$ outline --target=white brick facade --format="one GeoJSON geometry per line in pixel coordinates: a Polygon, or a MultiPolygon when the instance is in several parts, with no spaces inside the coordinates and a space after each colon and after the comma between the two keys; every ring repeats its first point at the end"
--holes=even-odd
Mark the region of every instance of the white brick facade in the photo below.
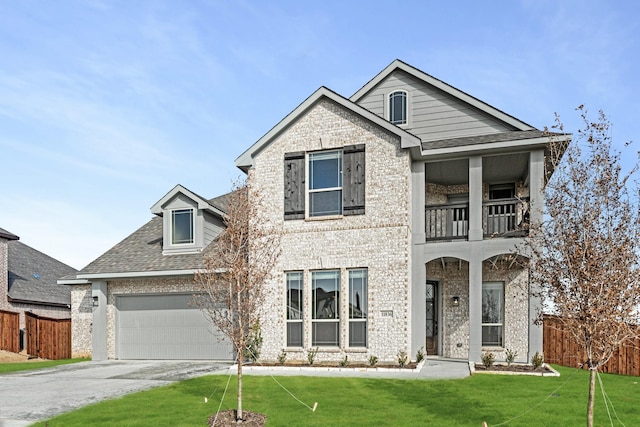
{"type": "Polygon", "coordinates": [[[410,323],[410,225],[410,161],[408,153],[400,148],[398,139],[378,129],[355,115],[328,101],[323,101],[311,109],[267,147],[257,158],[251,174],[252,181],[265,197],[265,215],[271,224],[282,226],[284,233],[282,244],[283,250],[275,279],[268,285],[262,328],[265,339],[262,352],[264,360],[274,360],[286,345],[286,304],[285,271],[304,271],[304,344],[302,349],[286,349],[291,359],[303,359],[311,345],[311,271],[340,269],[341,285],[340,322],[340,346],[336,348],[320,348],[317,360],[339,360],[347,354],[352,361],[365,361],[369,355],[374,355],[382,361],[394,360],[399,350],[408,350],[410,323]],[[283,162],[285,152],[308,151],[339,148],[355,144],[365,144],[366,196],[366,214],[327,219],[283,220],[284,183],[283,162]],[[367,349],[348,349],[348,306],[347,302],[348,272],[352,268],[368,268],[368,330],[369,344],[367,349]],[[382,317],[382,311],[394,314],[388,317],[382,317]]]}

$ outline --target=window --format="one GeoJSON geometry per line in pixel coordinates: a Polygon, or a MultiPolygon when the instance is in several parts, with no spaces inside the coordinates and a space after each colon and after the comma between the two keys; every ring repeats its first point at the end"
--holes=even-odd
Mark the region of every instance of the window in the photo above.
{"type": "Polygon", "coordinates": [[[504,310],[504,282],[484,282],[482,286],[482,346],[490,346],[503,347],[504,310]]]}
{"type": "Polygon", "coordinates": [[[291,272],[286,274],[287,302],[287,347],[303,347],[303,341],[303,272],[291,272]]]}
{"type": "Polygon", "coordinates": [[[340,271],[320,271],[312,272],[312,346],[339,346],[339,302],[340,280],[340,271]]]}
{"type": "Polygon", "coordinates": [[[396,91],[389,94],[389,121],[394,124],[399,125],[403,125],[407,124],[407,91],[396,91]]]}
{"type": "Polygon", "coordinates": [[[334,215],[338,215],[342,214],[342,151],[328,151],[309,154],[309,217],[334,215]]]}
{"type": "Polygon", "coordinates": [[[367,290],[367,269],[349,270],[349,347],[367,347],[367,307],[368,303],[367,290]]]}
{"type": "Polygon", "coordinates": [[[172,245],[190,244],[194,244],[194,226],[193,209],[179,209],[171,211],[171,241],[172,245]]]}
{"type": "Polygon", "coordinates": [[[489,200],[506,199],[511,199],[515,197],[515,184],[504,184],[490,185],[489,190],[489,200]]]}
{"type": "Polygon", "coordinates": [[[300,152],[285,153],[284,160],[284,220],[293,220],[333,215],[341,215],[348,216],[365,214],[365,144],[358,144],[342,147],[344,149],[310,153],[300,152]]]}

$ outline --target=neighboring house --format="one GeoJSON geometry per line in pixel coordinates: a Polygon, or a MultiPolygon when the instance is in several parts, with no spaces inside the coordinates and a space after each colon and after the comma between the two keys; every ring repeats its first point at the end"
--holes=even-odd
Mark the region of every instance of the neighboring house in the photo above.
{"type": "MultiPolygon", "coordinates": [[[[537,351],[542,351],[542,328],[534,323],[540,302],[532,296],[526,258],[515,253],[531,222],[539,221],[549,135],[401,61],[395,61],[348,99],[322,86],[235,160],[264,198],[264,216],[283,231],[282,254],[267,288],[261,325],[263,339],[262,360],[275,360],[284,349],[290,359],[304,359],[309,348],[318,348],[318,360],[366,361],[372,355],[383,361],[394,361],[403,350],[412,358],[422,346],[430,355],[479,361],[482,351],[492,351],[502,360],[506,349],[518,352],[518,361],[527,361],[537,351]]],[[[64,283],[75,284],[72,293],[73,347],[75,353],[93,352],[93,358],[231,358],[229,345],[213,340],[214,346],[205,348],[204,324],[187,302],[194,289],[193,274],[203,266],[201,257],[221,229],[224,198],[207,200],[178,185],[151,208],[158,216],[64,283]]]]}
{"type": "Polygon", "coordinates": [[[225,195],[208,201],[178,184],[150,209],[155,217],[132,234],[78,272],[74,278],[68,278],[59,282],[73,285],[72,296],[72,355],[92,354],[93,360],[115,359],[233,359],[232,347],[221,339],[212,336],[213,326],[193,302],[194,286],[194,273],[204,267],[203,255],[223,228],[222,215],[226,205],[225,195]]]}
{"type": "Polygon", "coordinates": [[[77,270],[19,241],[19,237],[5,230],[0,228],[0,309],[20,313],[20,326],[23,330],[25,326],[24,312],[30,312],[38,315],[52,318],[69,319],[71,312],[71,290],[69,286],[57,285],[57,279],[75,273],[77,270]]]}

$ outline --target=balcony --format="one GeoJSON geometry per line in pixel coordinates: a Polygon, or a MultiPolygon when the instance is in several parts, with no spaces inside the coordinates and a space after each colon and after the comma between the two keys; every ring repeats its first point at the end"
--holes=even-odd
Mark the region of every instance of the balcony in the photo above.
{"type": "MultiPolygon", "coordinates": [[[[504,237],[521,237],[527,235],[529,214],[529,203],[528,198],[514,198],[510,199],[492,200],[483,202],[482,209],[482,215],[483,233],[485,238],[504,237]]],[[[425,228],[427,241],[445,241],[464,240],[468,239],[469,219],[469,203],[449,203],[451,204],[431,205],[425,207],[425,228]]]]}

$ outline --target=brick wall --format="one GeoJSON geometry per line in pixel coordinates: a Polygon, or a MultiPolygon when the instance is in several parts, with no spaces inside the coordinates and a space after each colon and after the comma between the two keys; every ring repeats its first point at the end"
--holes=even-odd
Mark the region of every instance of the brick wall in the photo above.
{"type": "MultiPolygon", "coordinates": [[[[447,262],[443,268],[440,259],[427,263],[427,279],[439,281],[441,294],[442,344],[444,357],[459,358],[467,359],[469,348],[469,297],[469,267],[466,261],[447,262]],[[460,297],[459,307],[453,306],[451,301],[453,296],[460,297]]],[[[505,295],[504,348],[484,348],[483,351],[490,351],[494,353],[497,360],[504,360],[504,350],[509,349],[518,352],[517,362],[527,362],[528,338],[528,271],[516,265],[510,267],[508,262],[498,261],[495,265],[486,260],[483,264],[483,281],[501,281],[505,283],[505,295]]]]}
{"type": "Polygon", "coordinates": [[[285,132],[279,136],[258,156],[250,177],[265,198],[265,215],[268,222],[284,230],[282,255],[274,279],[267,287],[268,298],[264,307],[262,328],[264,339],[262,354],[264,360],[275,360],[286,344],[285,311],[286,306],[285,271],[304,271],[304,344],[302,349],[287,349],[290,359],[304,359],[306,350],[311,347],[311,270],[339,269],[341,273],[341,303],[340,348],[320,348],[317,360],[339,360],[347,354],[352,361],[365,361],[369,355],[375,355],[382,361],[394,360],[399,349],[408,351],[410,331],[410,176],[410,160],[407,152],[400,148],[398,138],[387,134],[358,117],[328,101],[323,101],[311,109],[285,132]],[[353,144],[365,144],[366,196],[366,214],[329,219],[297,220],[283,221],[284,153],[339,148],[353,144]],[[368,268],[369,301],[368,320],[369,345],[367,349],[349,349],[347,315],[348,268],[368,268]],[[382,317],[383,310],[394,315],[382,317]]]}

